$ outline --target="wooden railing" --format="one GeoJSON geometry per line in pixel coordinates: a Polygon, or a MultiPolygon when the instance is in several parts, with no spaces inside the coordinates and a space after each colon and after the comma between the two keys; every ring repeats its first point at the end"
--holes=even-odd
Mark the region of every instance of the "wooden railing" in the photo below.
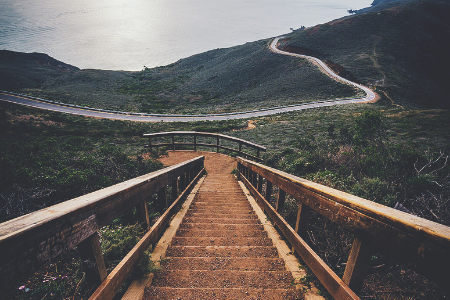
{"type": "Polygon", "coordinates": [[[265,147],[237,138],[225,135],[212,133],[189,131],[174,131],[172,132],[165,132],[144,134],[143,137],[149,138],[149,144],[147,145],[151,151],[153,147],[169,147],[173,150],[176,150],[176,146],[192,146],[194,151],[197,151],[197,147],[203,146],[204,147],[209,147],[216,148],[216,152],[219,153],[219,149],[227,150],[233,152],[250,159],[261,162],[263,161],[260,157],[260,151],[266,151],[265,147]],[[192,136],[193,140],[193,143],[183,142],[175,142],[175,136],[192,136]],[[238,144],[238,148],[232,148],[221,145],[220,139],[233,142],[238,144]],[[167,143],[152,143],[152,140],[158,138],[163,138],[166,137],[171,137],[171,142],[167,143]],[[213,138],[216,142],[211,144],[198,142],[198,137],[213,138]],[[244,151],[242,146],[248,147],[256,151],[256,156],[244,151]]]}
{"type": "Polygon", "coordinates": [[[68,249],[77,248],[81,257],[86,277],[92,284],[100,285],[90,299],[112,299],[136,265],[149,245],[155,243],[163,232],[170,219],[177,211],[198,179],[204,174],[204,157],[201,156],[167,168],[120,183],[112,186],[20,217],[0,224],[0,272],[1,276],[0,287],[2,291],[18,281],[25,278],[44,265],[52,262],[59,255],[68,249]],[[140,221],[147,230],[144,236],[111,273],[107,274],[99,242],[98,230],[134,207],[137,208],[140,221]],[[155,224],[150,228],[149,212],[147,205],[147,198],[156,193],[158,194],[158,206],[168,207],[155,224]],[[166,189],[169,184],[172,188],[172,198],[176,199],[169,207],[166,196],[166,189]]]}
{"type": "Polygon", "coordinates": [[[260,164],[238,157],[238,174],[268,216],[301,257],[324,286],[335,299],[359,299],[357,294],[362,286],[364,279],[373,251],[379,251],[406,263],[414,269],[449,290],[450,280],[450,227],[446,226],[400,211],[315,183],[300,178],[260,164]],[[312,209],[316,212],[353,233],[355,237],[343,277],[339,278],[312,249],[305,241],[307,232],[308,216],[312,209]],[[285,202],[287,193],[298,201],[299,206],[295,228],[291,227],[282,217],[279,213],[285,202]],[[275,207],[269,203],[274,185],[278,187],[278,195],[275,207]]]}

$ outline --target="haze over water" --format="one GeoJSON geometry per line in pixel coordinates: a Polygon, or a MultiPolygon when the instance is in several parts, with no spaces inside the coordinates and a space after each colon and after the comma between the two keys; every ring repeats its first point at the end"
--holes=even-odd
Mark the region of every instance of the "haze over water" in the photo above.
{"type": "Polygon", "coordinates": [[[291,0],[109,0],[76,0],[72,1],[50,0],[0,0],[0,49],[24,52],[42,52],[64,62],[83,68],[119,70],[141,70],[144,66],[151,67],[166,65],[188,56],[217,48],[229,47],[290,32],[290,28],[306,27],[326,22],[347,15],[347,9],[359,9],[370,5],[373,0],[323,0],[313,1],[291,0]]]}

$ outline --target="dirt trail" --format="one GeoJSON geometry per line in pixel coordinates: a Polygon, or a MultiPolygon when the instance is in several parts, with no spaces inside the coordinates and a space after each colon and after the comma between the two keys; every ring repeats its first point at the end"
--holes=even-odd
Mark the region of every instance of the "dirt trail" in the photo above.
{"type": "Polygon", "coordinates": [[[160,160],[167,166],[201,155],[205,155],[205,166],[208,174],[196,195],[166,253],[166,258],[162,264],[162,269],[154,279],[151,286],[146,288],[144,299],[304,299],[302,295],[294,288],[292,274],[286,270],[285,261],[280,258],[279,254],[236,180],[230,172],[237,165],[233,158],[218,153],[182,151],[184,152],[170,152],[169,156],[160,160]]]}

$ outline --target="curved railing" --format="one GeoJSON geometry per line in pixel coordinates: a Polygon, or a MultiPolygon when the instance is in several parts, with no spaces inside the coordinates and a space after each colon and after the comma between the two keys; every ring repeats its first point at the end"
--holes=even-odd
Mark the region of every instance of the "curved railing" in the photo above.
{"type": "Polygon", "coordinates": [[[5,290],[19,281],[26,278],[39,268],[52,262],[63,252],[69,249],[77,248],[83,263],[83,267],[87,280],[93,285],[100,285],[89,299],[112,299],[138,263],[144,252],[152,244],[156,243],[173,216],[187,197],[197,181],[204,173],[204,157],[200,156],[173,166],[114,185],[94,192],[17,218],[0,224],[0,290],[5,290]],[[137,209],[139,219],[146,231],[145,235],[117,266],[111,273],[107,274],[100,245],[98,230],[134,207],[137,209]],[[158,197],[156,205],[162,208],[167,207],[165,211],[154,225],[150,227],[149,213],[147,205],[147,198],[156,193],[158,197]],[[166,189],[169,184],[171,188],[173,203],[167,203],[166,189]]]}
{"type": "Polygon", "coordinates": [[[195,152],[199,146],[215,148],[218,154],[220,149],[226,150],[256,161],[264,161],[260,157],[260,151],[266,151],[266,147],[241,139],[221,134],[201,132],[191,131],[174,131],[170,132],[149,133],[142,136],[149,139],[149,143],[147,146],[151,151],[153,147],[168,147],[175,151],[177,147],[184,146],[192,147],[195,152]],[[193,140],[192,142],[176,142],[175,137],[177,136],[191,136],[193,140]],[[224,140],[238,144],[237,148],[228,147],[221,144],[220,140],[224,140]],[[209,143],[199,142],[198,137],[214,138],[215,143],[209,143]],[[158,138],[164,138],[166,137],[170,137],[172,141],[163,143],[154,143],[154,140],[158,138]],[[244,151],[242,146],[245,146],[256,151],[256,154],[252,154],[244,151]]]}
{"type": "Polygon", "coordinates": [[[357,294],[362,286],[371,257],[376,250],[406,263],[420,273],[441,285],[444,289],[449,289],[450,277],[450,227],[445,226],[419,217],[312,182],[242,158],[238,158],[238,174],[251,193],[268,216],[325,287],[335,299],[359,299],[357,294]],[[308,217],[312,209],[316,212],[353,233],[355,237],[343,277],[339,278],[312,249],[307,243],[307,234],[308,217]],[[287,193],[298,201],[299,205],[295,230],[286,222],[279,213],[285,202],[287,193]],[[278,197],[274,208],[270,203],[274,185],[278,187],[278,197]]]}

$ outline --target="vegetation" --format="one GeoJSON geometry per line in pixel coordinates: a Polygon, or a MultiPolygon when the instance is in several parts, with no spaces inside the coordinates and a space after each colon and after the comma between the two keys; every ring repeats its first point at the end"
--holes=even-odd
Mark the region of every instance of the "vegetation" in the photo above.
{"type": "Polygon", "coordinates": [[[450,37],[449,20],[450,4],[446,1],[426,1],[391,8],[385,10],[355,15],[302,30],[296,31],[288,35],[283,47],[300,52],[308,51],[313,52],[320,58],[328,61],[337,66],[358,81],[370,86],[374,86],[380,94],[386,93],[391,101],[409,108],[420,107],[434,107],[449,108],[450,104],[448,100],[446,83],[450,77],[449,71],[450,61],[448,54],[448,41],[450,37]]]}
{"type": "MultiPolygon", "coordinates": [[[[400,204],[411,213],[449,226],[450,169],[448,159],[450,152],[449,111],[445,110],[412,111],[375,105],[353,105],[320,109],[265,118],[257,121],[255,129],[235,132],[238,137],[261,143],[265,141],[270,150],[266,155],[266,163],[271,166],[313,181],[348,192],[379,203],[393,207],[400,204]]],[[[387,257],[378,254],[373,256],[368,278],[365,283],[362,295],[372,299],[397,299],[408,295],[415,299],[446,299],[445,292],[405,266],[387,257]]],[[[308,229],[309,243],[328,265],[339,275],[343,274],[353,238],[351,234],[317,214],[313,214],[310,220],[308,229]]],[[[282,213],[289,224],[294,225],[298,206],[296,200],[291,198],[286,201],[286,207],[282,213]]]]}
{"type": "Polygon", "coordinates": [[[24,93],[55,101],[105,109],[125,111],[153,113],[214,113],[255,109],[337,98],[353,97],[359,93],[352,87],[335,82],[322,73],[314,66],[301,59],[272,53],[268,48],[269,39],[226,49],[217,49],[190,57],[168,66],[134,72],[71,69],[57,70],[50,66],[28,61],[19,54],[0,50],[0,62],[7,61],[2,56],[9,58],[9,62],[3,68],[0,63],[0,77],[18,78],[15,84],[0,81],[0,89],[24,93]],[[27,77],[36,78],[40,72],[45,74],[39,82],[30,83],[27,77]],[[21,66],[27,63],[31,65],[32,73],[21,66]],[[10,75],[15,69],[17,74],[10,75]]]}

